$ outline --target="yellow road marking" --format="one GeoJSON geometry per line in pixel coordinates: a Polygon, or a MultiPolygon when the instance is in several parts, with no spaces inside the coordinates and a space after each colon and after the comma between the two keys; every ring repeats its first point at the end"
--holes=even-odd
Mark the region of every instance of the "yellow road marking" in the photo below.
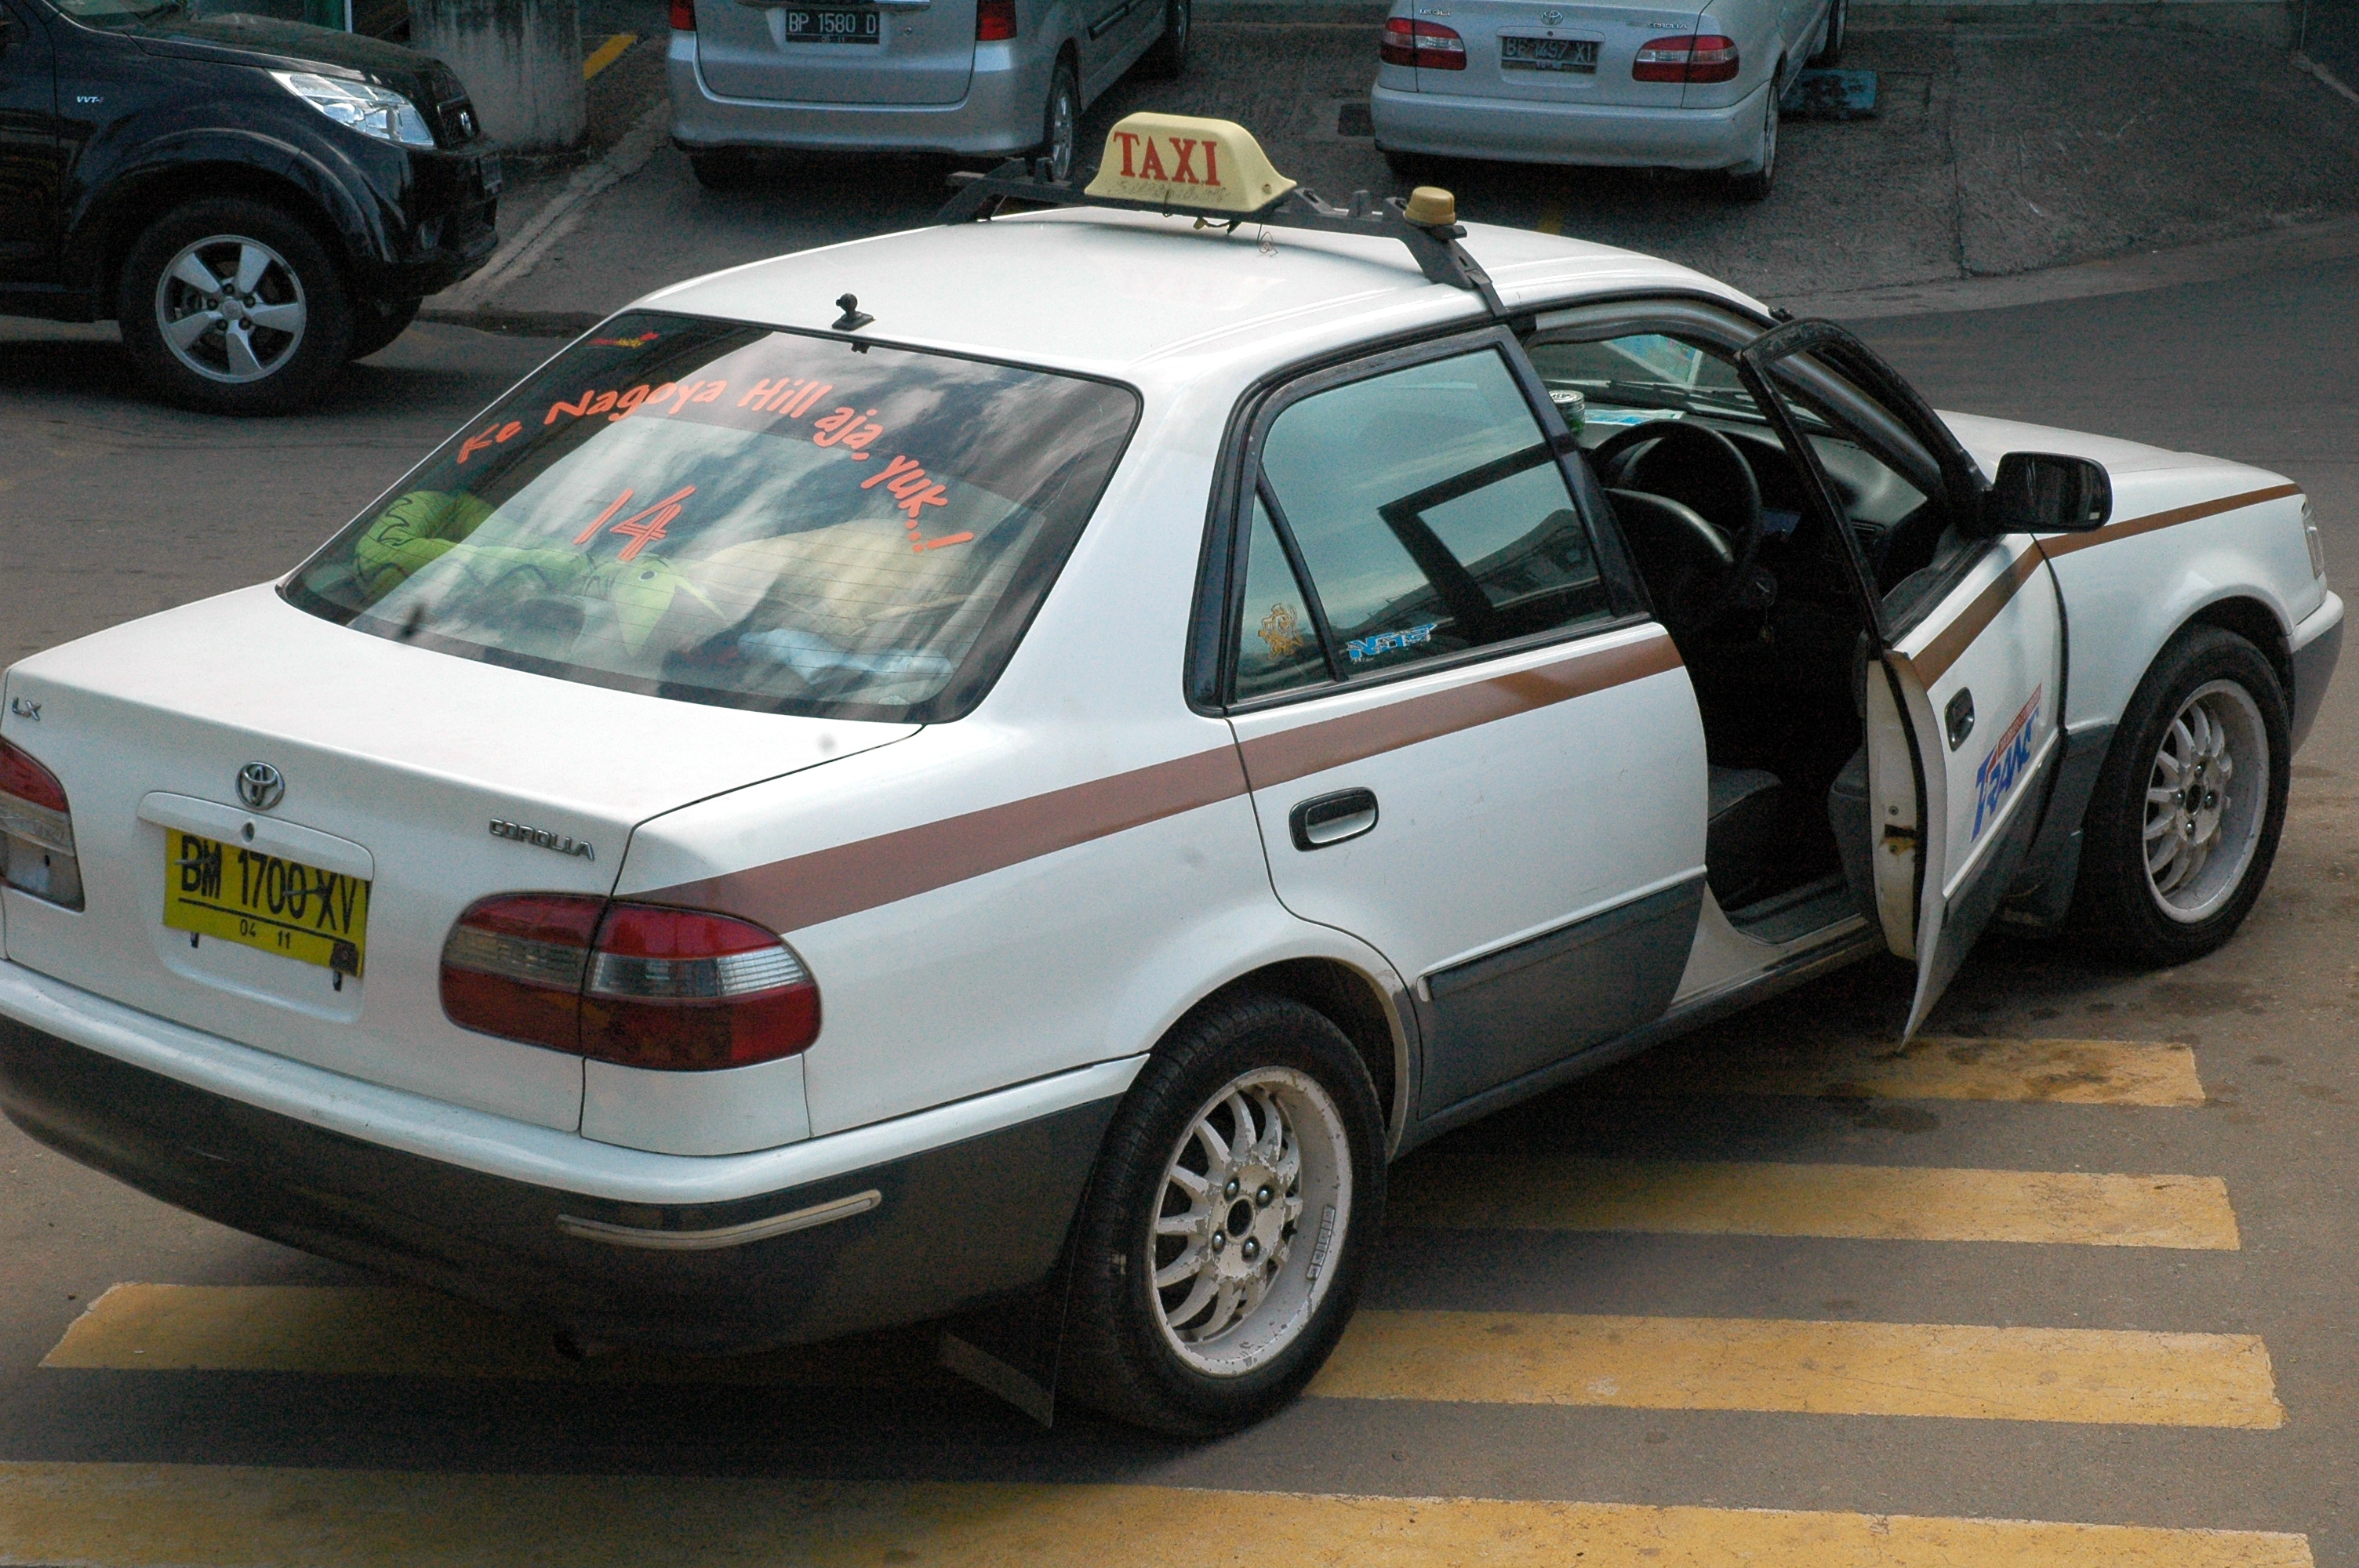
{"type": "Polygon", "coordinates": [[[585,81],[593,78],[617,59],[639,40],[636,35],[623,34],[609,36],[583,62],[583,76],[585,81]]]}
{"type": "Polygon", "coordinates": [[[1641,1058],[1596,1080],[1603,1092],[1628,1096],[1760,1095],[1856,1098],[1919,1098],[2024,1101],[2190,1108],[2205,1103],[2192,1052],[2187,1045],[2091,1040],[1960,1039],[1919,1037],[1904,1049],[1886,1043],[1806,1039],[1676,1047],[1641,1058]]]}
{"type": "Polygon", "coordinates": [[[572,1568],[787,1562],[823,1568],[913,1561],[937,1568],[1189,1568],[1245,1560],[1340,1568],[1561,1568],[1568,1563],[1684,1568],[2311,1568],[2310,1544],[2302,1534],[1812,1511],[1215,1491],[1144,1487],[842,1483],[739,1478],[431,1474],[156,1465],[0,1464],[0,1563],[78,1563],[114,1568],[263,1568],[295,1562],[321,1568],[498,1568],[561,1563],[572,1568]]]}
{"type": "Polygon", "coordinates": [[[2094,1423],[2276,1429],[2283,1421],[2267,1347],[2256,1336],[1876,1323],[1435,1312],[1360,1312],[1310,1392],[1325,1397],[1865,1415],[1898,1415],[2094,1423]]]}
{"type": "Polygon", "coordinates": [[[1561,233],[1563,214],[1560,207],[1552,203],[1545,207],[1535,224],[1536,231],[1544,234],[1557,235],[1561,233]]]}
{"type": "Polygon", "coordinates": [[[1511,1159],[1487,1155],[1412,1162],[1397,1174],[1387,1207],[1387,1222],[1404,1226],[2072,1244],[2237,1250],[2240,1238],[2223,1180],[2214,1177],[1781,1163],[1553,1160],[1519,1153],[1511,1159]]]}
{"type": "Polygon", "coordinates": [[[884,1335],[756,1356],[727,1357],[669,1357],[633,1350],[580,1364],[557,1354],[548,1326],[503,1316],[430,1292],[390,1287],[191,1286],[130,1283],[111,1287],[74,1323],[40,1365],[62,1369],[207,1370],[641,1383],[676,1382],[862,1387],[927,1386],[950,1380],[934,1364],[930,1339],[919,1334],[884,1335]]]}

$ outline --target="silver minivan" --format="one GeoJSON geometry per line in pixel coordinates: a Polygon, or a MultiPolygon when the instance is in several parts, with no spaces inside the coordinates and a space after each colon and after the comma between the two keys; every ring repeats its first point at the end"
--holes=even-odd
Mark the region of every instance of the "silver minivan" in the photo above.
{"type": "Polygon", "coordinates": [[[881,150],[999,156],[1030,153],[1048,159],[1060,180],[1070,176],[1082,109],[1136,64],[1159,78],[1177,76],[1183,67],[1190,33],[1190,0],[672,0],[669,70],[675,142],[688,152],[700,180],[716,189],[741,182],[749,165],[745,154],[761,149],[881,150]]]}

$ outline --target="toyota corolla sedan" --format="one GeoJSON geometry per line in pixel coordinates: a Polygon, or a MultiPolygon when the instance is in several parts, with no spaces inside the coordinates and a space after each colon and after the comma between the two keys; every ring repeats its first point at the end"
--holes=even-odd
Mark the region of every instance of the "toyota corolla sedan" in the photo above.
{"type": "Polygon", "coordinates": [[[524,379],[287,576],[42,652],[7,671],[0,725],[0,1101],[32,1136],[153,1195],[266,1237],[549,1320],[584,1340],[721,1352],[946,1318],[945,1357],[985,1381],[1184,1434],[1233,1429],[1292,1396],[1343,1332],[1379,1236],[1388,1161],[1431,1137],[1838,966],[1891,954],[1915,967],[1911,1031],[1994,920],[2071,933],[2154,966],[2189,961],[2230,941],[2269,873],[2294,758],[2334,668],[2343,613],[2296,486],[2239,463],[1933,409],[1856,340],[1673,265],[1575,241],[1455,222],[1447,192],[1334,206],[1292,186],[1234,124],[1139,115],[1119,124],[1086,190],[1006,168],[961,192],[939,226],[746,265],[646,297],[524,379]]]}
{"type": "Polygon", "coordinates": [[[1511,162],[1665,168],[1723,173],[1733,194],[1747,200],[1766,199],[1775,181],[1781,99],[1805,64],[1832,65],[1842,54],[1848,0],[1711,0],[1701,7],[1649,5],[1643,0],[1453,0],[1446,5],[1395,0],[1383,29],[1370,108],[1377,144],[1397,173],[1411,174],[1430,154],[1511,162]]]}

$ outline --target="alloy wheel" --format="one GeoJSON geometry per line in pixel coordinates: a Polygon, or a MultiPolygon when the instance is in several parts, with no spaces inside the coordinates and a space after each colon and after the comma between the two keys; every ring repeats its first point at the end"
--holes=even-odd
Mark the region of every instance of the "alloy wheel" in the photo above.
{"type": "Polygon", "coordinates": [[[1352,1164],[1343,1119],[1332,1098],[1308,1074],[1270,1066],[1238,1075],[1206,1101],[1190,1121],[1166,1167],[1149,1238],[1157,1319],[1167,1342],[1183,1362],[1208,1376],[1234,1377],[1252,1370],[1288,1347],[1309,1325],[1335,1274],[1327,1265],[1342,1245],[1352,1211],[1352,1164]]]}
{"type": "Polygon", "coordinates": [[[2164,915],[2183,925],[2209,917],[2236,892],[2260,843],[2269,798],[2269,759],[2266,727],[2253,697],[2235,682],[2215,679],[2189,695],[2164,734],[2148,769],[2142,844],[2148,890],[2164,915]]]}
{"type": "Polygon", "coordinates": [[[158,281],[154,305],[157,323],[167,349],[187,368],[212,381],[237,384],[263,381],[283,368],[300,348],[309,314],[301,280],[277,250],[250,238],[218,233],[183,246],[158,281]]]}

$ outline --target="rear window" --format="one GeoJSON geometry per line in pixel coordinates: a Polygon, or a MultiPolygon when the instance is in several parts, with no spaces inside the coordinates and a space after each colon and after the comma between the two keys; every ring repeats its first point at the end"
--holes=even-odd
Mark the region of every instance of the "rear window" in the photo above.
{"type": "Polygon", "coordinates": [[[673,697],[795,714],[925,722],[958,719],[995,681],[1084,524],[1119,458],[1138,410],[1135,393],[1105,383],[984,362],[712,320],[640,313],[616,319],[526,381],[294,573],[284,592],[299,608],[374,634],[538,673],[673,697]]]}

